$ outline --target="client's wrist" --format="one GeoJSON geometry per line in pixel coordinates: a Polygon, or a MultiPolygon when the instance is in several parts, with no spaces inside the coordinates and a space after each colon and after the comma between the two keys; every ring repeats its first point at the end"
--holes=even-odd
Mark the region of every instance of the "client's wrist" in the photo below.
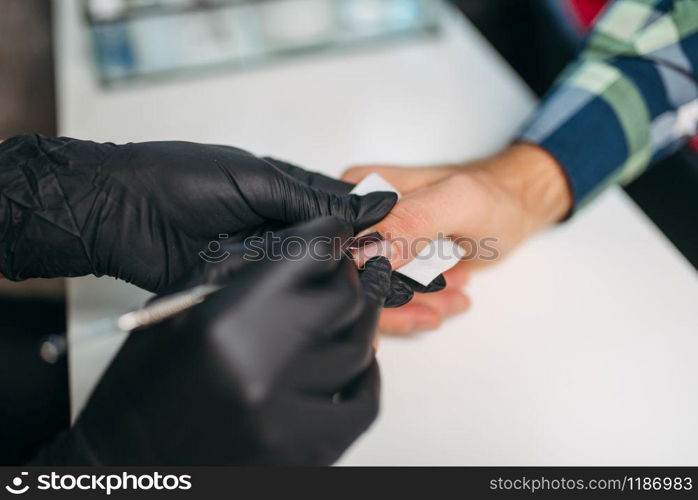
{"type": "Polygon", "coordinates": [[[517,143],[481,163],[481,168],[487,170],[505,190],[518,201],[525,216],[527,226],[526,231],[531,234],[561,220],[568,215],[574,203],[567,179],[562,167],[552,155],[538,145],[527,143],[517,143]]]}

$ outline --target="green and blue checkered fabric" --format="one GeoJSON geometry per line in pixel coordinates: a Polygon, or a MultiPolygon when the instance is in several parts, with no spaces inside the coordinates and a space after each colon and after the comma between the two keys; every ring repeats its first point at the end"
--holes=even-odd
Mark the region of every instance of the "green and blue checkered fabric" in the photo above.
{"type": "Polygon", "coordinates": [[[520,140],[537,143],[557,158],[566,171],[577,208],[611,183],[628,183],[650,165],[675,150],[696,132],[698,121],[698,0],[615,0],[596,24],[579,56],[562,74],[520,136],[520,140]]]}

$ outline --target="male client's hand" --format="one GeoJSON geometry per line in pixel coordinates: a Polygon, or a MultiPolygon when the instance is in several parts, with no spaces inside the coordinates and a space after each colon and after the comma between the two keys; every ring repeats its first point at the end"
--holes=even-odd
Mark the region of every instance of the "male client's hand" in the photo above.
{"type": "Polygon", "coordinates": [[[461,291],[472,269],[502,259],[517,245],[540,229],[564,217],[571,208],[571,197],[564,173],[555,160],[541,148],[528,144],[516,144],[502,152],[481,160],[462,164],[427,167],[363,166],[351,168],[343,176],[344,181],[356,183],[372,172],[377,172],[405,195],[387,217],[363,233],[377,232],[391,239],[392,247],[390,260],[394,269],[398,269],[412,259],[426,242],[442,235],[465,241],[466,259],[444,275],[448,284],[445,290],[432,294],[415,296],[414,301],[399,309],[383,311],[379,327],[384,332],[409,333],[437,328],[445,317],[468,309],[470,299],[461,291]]]}

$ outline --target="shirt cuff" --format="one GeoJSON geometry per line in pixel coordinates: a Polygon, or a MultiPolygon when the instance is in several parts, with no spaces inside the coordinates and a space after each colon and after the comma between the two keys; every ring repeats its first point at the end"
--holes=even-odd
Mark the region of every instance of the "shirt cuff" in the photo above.
{"type": "Polygon", "coordinates": [[[650,161],[650,118],[642,95],[632,81],[614,66],[596,61],[585,61],[573,68],[551,92],[544,98],[543,102],[518,138],[522,141],[538,144],[556,158],[563,168],[568,178],[576,210],[610,184],[637,175],[650,161]]]}

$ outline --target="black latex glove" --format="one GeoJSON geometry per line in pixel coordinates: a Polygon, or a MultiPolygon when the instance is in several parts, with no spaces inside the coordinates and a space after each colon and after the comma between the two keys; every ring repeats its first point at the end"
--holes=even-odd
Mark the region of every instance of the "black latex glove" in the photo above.
{"type": "MultiPolygon", "coordinates": [[[[225,283],[229,276],[238,269],[252,262],[269,258],[292,258],[298,249],[295,245],[299,237],[294,226],[269,233],[262,236],[251,237],[243,242],[222,242],[213,256],[202,259],[183,280],[176,283],[165,292],[169,294],[189,289],[202,284],[218,284],[225,283]],[[222,261],[225,266],[219,266],[222,261]]],[[[390,288],[383,305],[387,308],[401,307],[412,299],[415,290],[424,293],[432,292],[422,285],[392,271],[390,277],[390,288]]],[[[351,248],[356,239],[352,237],[344,241],[329,241],[333,246],[333,252],[343,252],[348,258],[353,258],[351,248]]],[[[320,174],[313,174],[305,171],[304,176],[312,176],[317,181],[335,181],[320,174]]],[[[312,241],[304,241],[303,244],[310,244],[312,252],[318,253],[312,241]]],[[[324,258],[324,255],[316,255],[316,258],[324,258]]],[[[359,273],[363,273],[363,269],[359,269],[359,273]]],[[[438,279],[433,282],[438,284],[438,279]]]]}
{"type": "MultiPolygon", "coordinates": [[[[72,430],[42,451],[35,464],[176,465],[180,464],[321,465],[333,463],[377,415],[379,388],[379,377],[372,344],[380,308],[389,287],[390,265],[383,257],[368,262],[361,276],[347,257],[328,246],[326,251],[333,259],[266,260],[239,267],[235,258],[216,265],[219,278],[227,265],[237,269],[229,285],[188,311],[155,326],[131,334],[103,376],[72,430]]],[[[335,218],[323,218],[303,225],[294,232],[305,242],[321,234],[348,238],[353,234],[351,226],[335,218]]]]}
{"type": "Polygon", "coordinates": [[[230,147],[180,142],[131,143],[123,145],[103,144],[66,138],[48,138],[37,135],[24,135],[9,139],[0,146],[0,273],[13,280],[40,277],[80,276],[89,274],[114,276],[153,292],[163,292],[186,276],[200,259],[198,253],[224,233],[233,241],[325,215],[337,216],[349,222],[355,232],[380,221],[397,201],[394,194],[377,193],[362,197],[337,194],[315,188],[293,175],[287,175],[270,163],[247,152],[230,147]]]}

